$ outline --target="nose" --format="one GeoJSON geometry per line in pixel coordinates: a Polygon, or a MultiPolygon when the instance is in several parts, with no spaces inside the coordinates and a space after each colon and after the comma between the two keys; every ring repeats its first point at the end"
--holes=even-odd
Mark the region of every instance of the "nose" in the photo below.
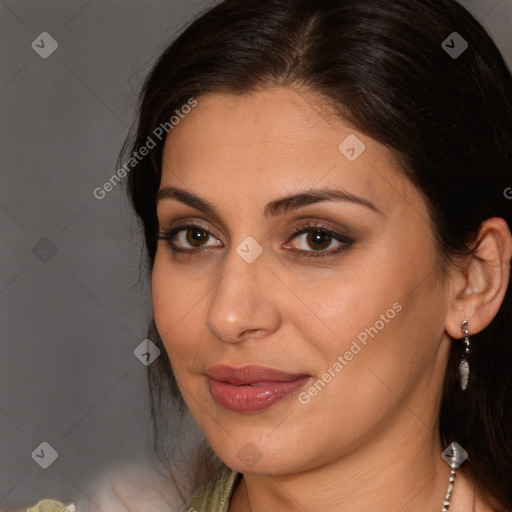
{"type": "Polygon", "coordinates": [[[275,332],[279,327],[281,321],[275,277],[267,266],[263,254],[250,264],[245,261],[233,250],[231,254],[227,256],[224,274],[215,288],[211,297],[206,318],[206,327],[211,332],[221,341],[227,343],[238,343],[247,339],[260,338],[275,332]]]}

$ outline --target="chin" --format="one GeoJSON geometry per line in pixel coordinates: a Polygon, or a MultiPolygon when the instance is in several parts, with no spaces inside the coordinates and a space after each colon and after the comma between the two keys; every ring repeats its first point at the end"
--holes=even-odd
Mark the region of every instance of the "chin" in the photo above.
{"type": "Polygon", "coordinates": [[[308,460],[307,454],[310,450],[304,445],[304,440],[298,441],[284,430],[279,439],[272,439],[267,436],[270,429],[260,430],[253,436],[248,435],[248,430],[242,428],[237,432],[227,425],[227,429],[233,436],[226,435],[223,439],[209,439],[210,445],[219,458],[229,467],[238,472],[248,474],[275,475],[274,476],[297,473],[303,471],[312,462],[308,460]],[[301,446],[301,450],[297,450],[297,446],[301,446]]]}

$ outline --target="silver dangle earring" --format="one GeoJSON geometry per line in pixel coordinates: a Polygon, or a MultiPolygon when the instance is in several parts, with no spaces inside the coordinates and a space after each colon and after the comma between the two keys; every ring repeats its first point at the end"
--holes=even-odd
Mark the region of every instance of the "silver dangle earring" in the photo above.
{"type": "Polygon", "coordinates": [[[468,357],[470,350],[470,345],[468,325],[468,318],[461,322],[461,329],[464,335],[464,341],[465,349],[463,354],[462,359],[459,365],[460,385],[462,390],[465,390],[467,388],[469,377],[469,368],[468,357]]]}

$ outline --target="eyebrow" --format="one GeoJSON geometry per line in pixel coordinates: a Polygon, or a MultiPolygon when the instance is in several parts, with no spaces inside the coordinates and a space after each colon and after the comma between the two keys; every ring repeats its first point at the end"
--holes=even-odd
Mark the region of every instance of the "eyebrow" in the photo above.
{"type": "MultiPolygon", "coordinates": [[[[383,215],[383,212],[370,201],[340,189],[325,188],[319,189],[306,190],[299,193],[274,200],[268,203],[263,209],[263,213],[266,218],[274,217],[281,214],[303,207],[320,202],[326,201],[347,202],[363,206],[376,212],[383,215]]],[[[213,217],[220,220],[221,216],[217,209],[209,202],[193,193],[176,187],[164,187],[158,190],[155,201],[157,205],[162,199],[171,199],[176,200],[213,217]]]]}

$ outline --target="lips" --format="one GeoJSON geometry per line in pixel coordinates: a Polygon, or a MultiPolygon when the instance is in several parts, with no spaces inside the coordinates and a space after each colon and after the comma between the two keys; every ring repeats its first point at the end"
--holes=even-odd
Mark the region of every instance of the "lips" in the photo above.
{"type": "Polygon", "coordinates": [[[270,368],[252,365],[237,368],[224,365],[216,365],[207,369],[206,374],[208,378],[211,394],[214,400],[225,409],[236,412],[250,412],[262,410],[291,395],[306,384],[311,376],[304,374],[293,374],[270,368]]]}

